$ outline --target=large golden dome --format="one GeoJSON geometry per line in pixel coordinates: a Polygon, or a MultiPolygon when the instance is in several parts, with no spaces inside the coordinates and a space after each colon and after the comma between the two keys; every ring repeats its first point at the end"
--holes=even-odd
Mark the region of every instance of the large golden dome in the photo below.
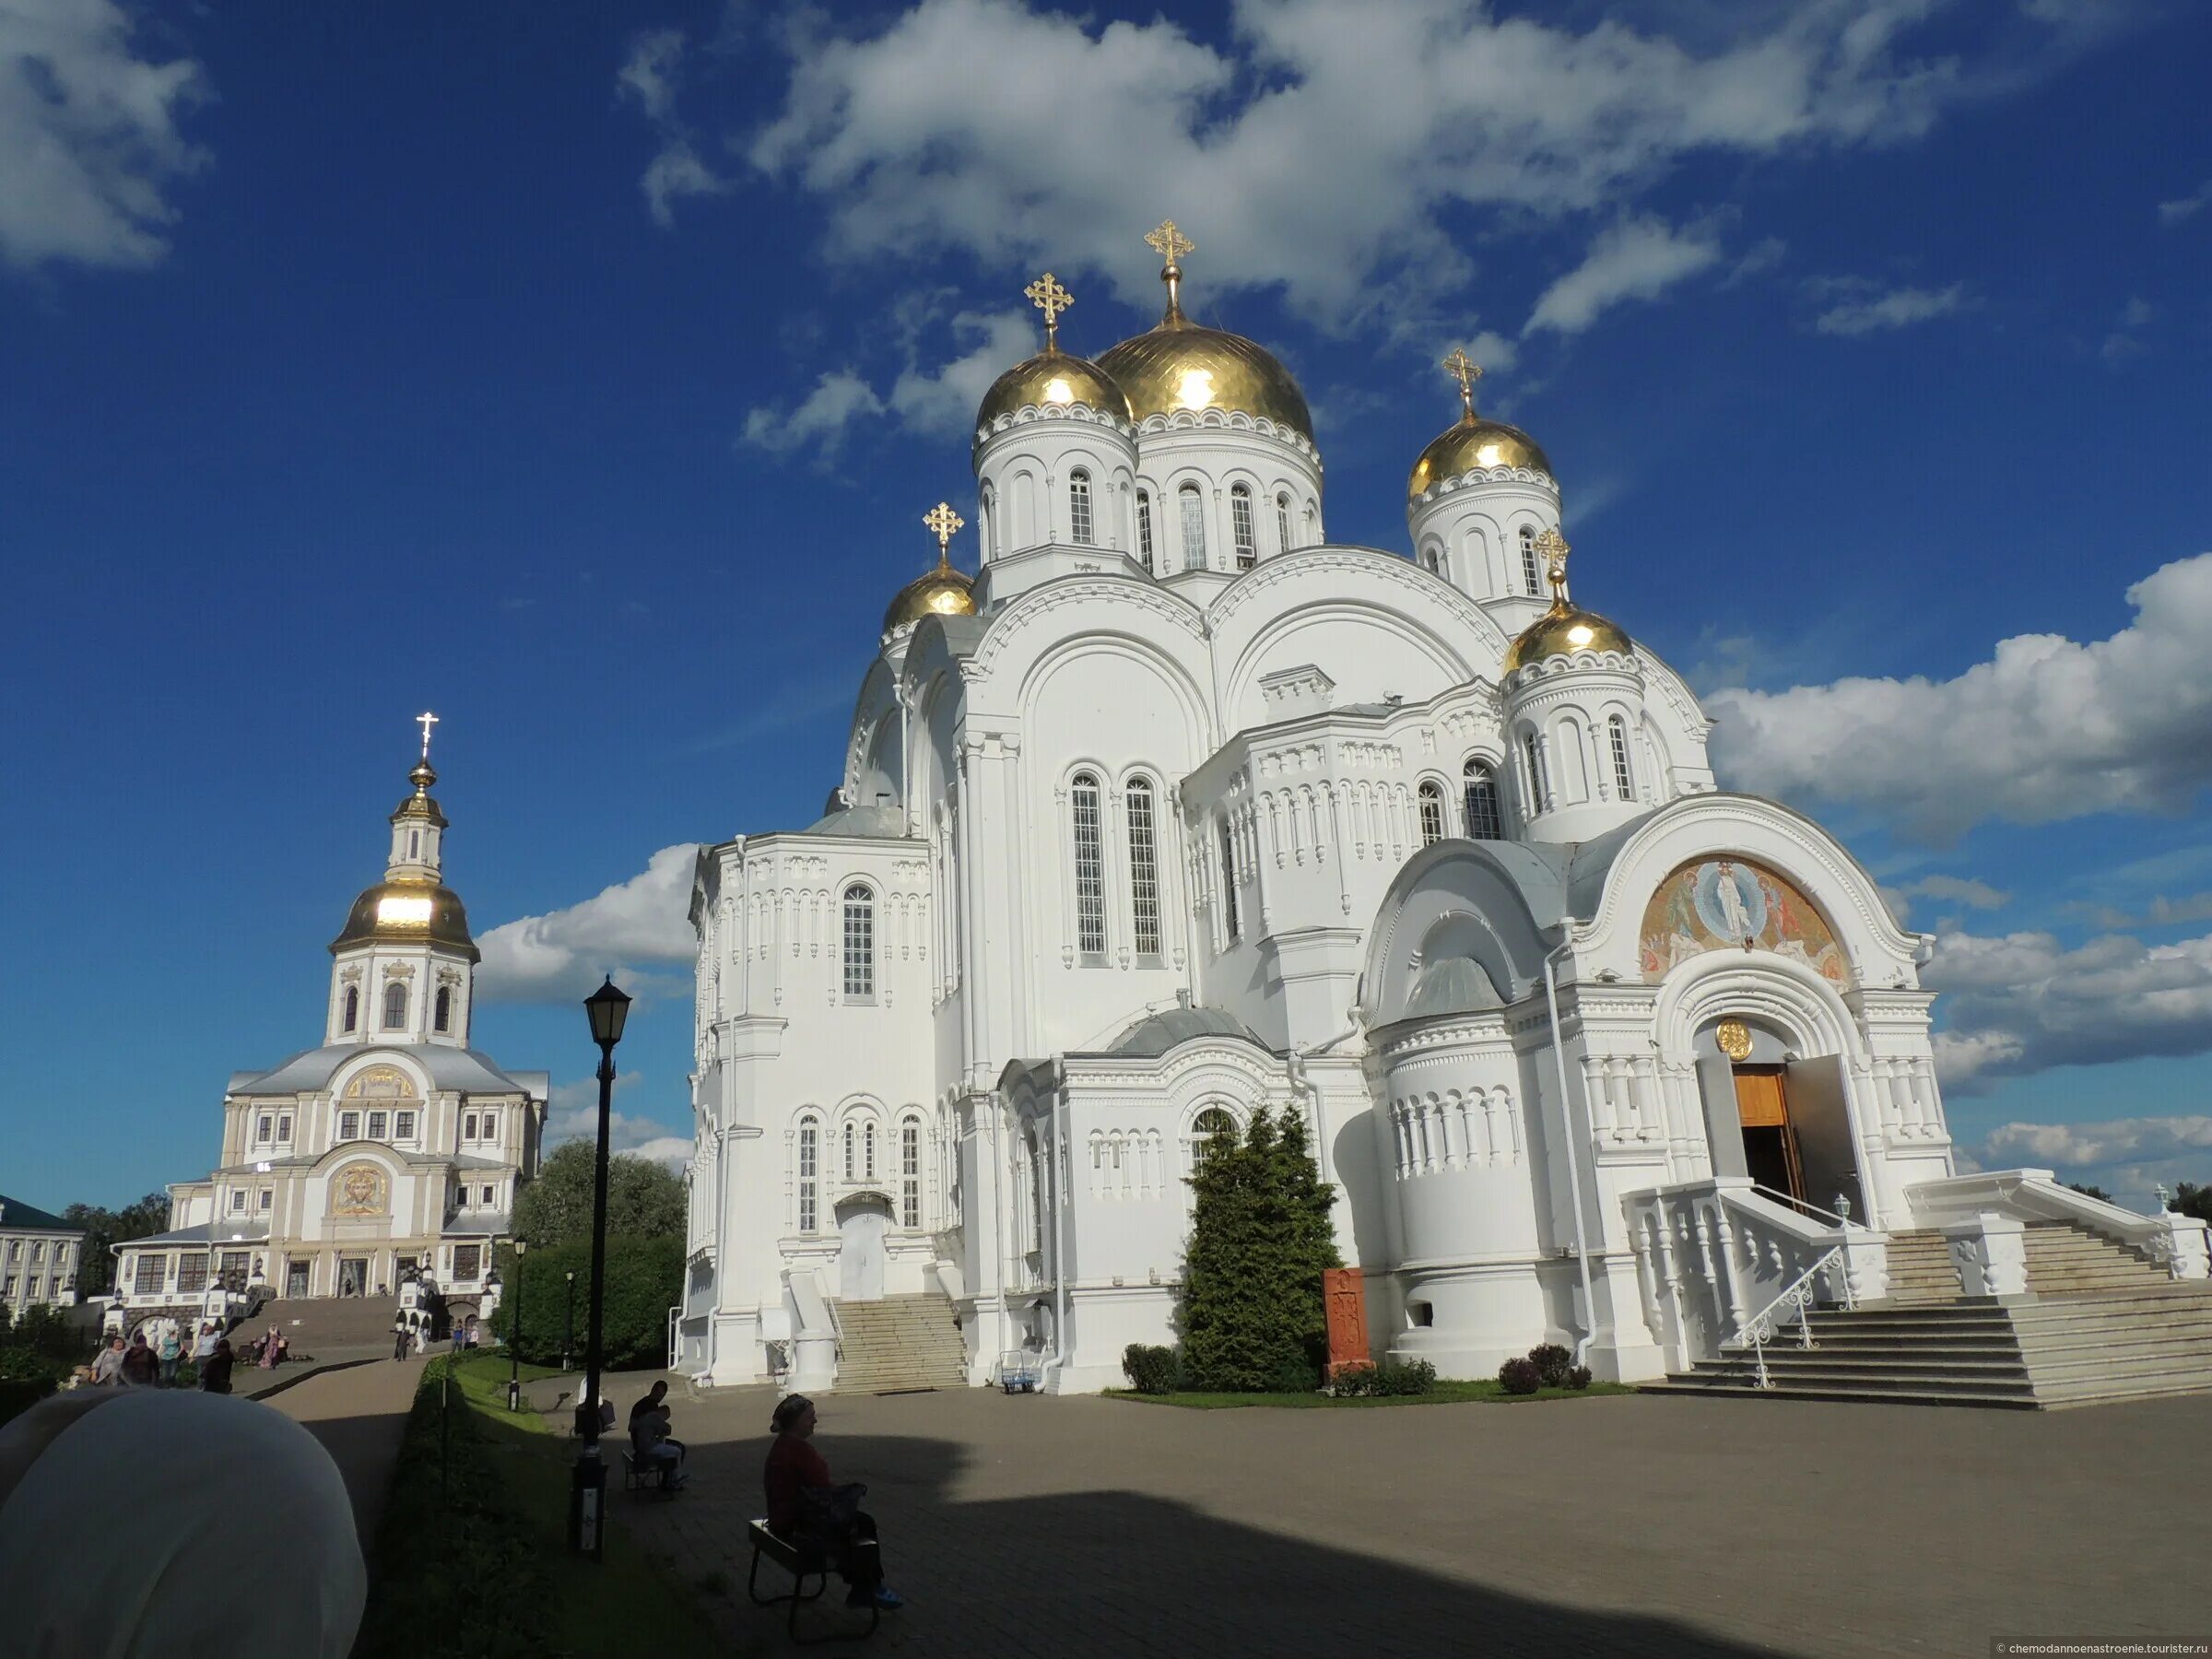
{"type": "Polygon", "coordinates": [[[1233,333],[1195,325],[1173,307],[1158,325],[1101,353],[1098,362],[1125,392],[1135,418],[1180,410],[1216,408],[1264,418],[1311,439],[1313,422],[1300,388],[1281,363],[1257,343],[1233,333]]]}
{"type": "Polygon", "coordinates": [[[1630,653],[1633,643],[1623,629],[1602,616],[1570,606],[1559,601],[1512,641],[1504,658],[1502,673],[1510,674],[1523,666],[1559,655],[1571,655],[1582,652],[1630,653]]]}
{"type": "Polygon", "coordinates": [[[884,633],[918,622],[928,615],[972,616],[976,608],[971,578],[944,562],[900,589],[886,612],[883,627],[884,633]]]}
{"type": "Polygon", "coordinates": [[[353,903],[344,929],[329,947],[334,953],[349,947],[371,943],[433,944],[460,950],[472,961],[478,959],[477,947],[474,945],[462,900],[452,889],[432,881],[391,879],[363,890],[353,903]]]}
{"type": "Polygon", "coordinates": [[[1049,347],[1006,371],[994,382],[980,404],[975,421],[979,429],[988,429],[999,417],[1027,407],[1086,406],[1126,421],[1133,418],[1129,398],[1112,378],[1093,362],[1049,347]]]}
{"type": "Polygon", "coordinates": [[[1547,455],[1529,435],[1513,426],[1478,416],[1469,407],[1459,421],[1429,443],[1411,470],[1408,485],[1409,497],[1418,497],[1440,482],[1478,468],[1520,467],[1556,477],[1547,455]]]}

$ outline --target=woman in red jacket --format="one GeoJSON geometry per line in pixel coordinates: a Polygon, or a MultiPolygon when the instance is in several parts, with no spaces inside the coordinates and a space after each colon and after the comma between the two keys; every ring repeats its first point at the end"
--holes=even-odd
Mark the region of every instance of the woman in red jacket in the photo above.
{"type": "Polygon", "coordinates": [[[775,1434],[763,1471],[769,1529],[790,1542],[820,1546],[849,1586],[848,1605],[895,1609],[903,1606],[903,1599],[883,1583],[877,1528],[874,1519],[855,1507],[865,1488],[857,1484],[836,1487],[824,1458],[808,1443],[818,1425],[815,1406],[804,1396],[793,1394],[778,1404],[771,1422],[775,1434]]]}

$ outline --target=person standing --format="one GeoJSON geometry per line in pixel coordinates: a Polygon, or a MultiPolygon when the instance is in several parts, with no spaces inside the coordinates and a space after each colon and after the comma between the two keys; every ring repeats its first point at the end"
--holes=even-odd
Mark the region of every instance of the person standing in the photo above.
{"type": "Polygon", "coordinates": [[[174,1319],[164,1323],[157,1349],[159,1360],[159,1384],[162,1387],[173,1387],[182,1349],[178,1328],[174,1319]]]}
{"type": "Polygon", "coordinates": [[[204,1364],[207,1358],[213,1354],[219,1335],[213,1322],[203,1322],[196,1338],[194,1352],[195,1365],[204,1364]]]}
{"type": "Polygon", "coordinates": [[[234,1355],[228,1339],[217,1335],[206,1358],[199,1362],[201,1390],[209,1394],[228,1394],[232,1392],[232,1375],[234,1355]]]}
{"type": "Polygon", "coordinates": [[[134,1335],[130,1347],[124,1350],[120,1366],[120,1376],[124,1384],[130,1386],[156,1386],[160,1379],[160,1364],[155,1351],[148,1344],[145,1331],[141,1329],[134,1335]]]}
{"type": "Polygon", "coordinates": [[[408,1357],[411,1346],[406,1327],[403,1322],[394,1325],[394,1342],[393,1357],[394,1360],[402,1360],[408,1357]]]}
{"type": "Polygon", "coordinates": [[[99,1386],[118,1386],[122,1385],[121,1366],[126,1350],[124,1336],[118,1335],[112,1337],[98,1357],[93,1367],[92,1383],[99,1386]]]}
{"type": "Polygon", "coordinates": [[[278,1327],[272,1324],[263,1344],[259,1363],[262,1369],[274,1369],[281,1355],[281,1334],[278,1327]]]}

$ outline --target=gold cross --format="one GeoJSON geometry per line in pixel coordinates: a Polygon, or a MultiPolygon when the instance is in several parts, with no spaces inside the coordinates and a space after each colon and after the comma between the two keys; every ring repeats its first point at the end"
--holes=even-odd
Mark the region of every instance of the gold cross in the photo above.
{"type": "Polygon", "coordinates": [[[948,547],[951,536],[964,526],[964,521],[947,502],[941,501],[923,517],[923,521],[926,528],[935,535],[939,544],[941,566],[948,564],[948,547]]]}
{"type": "Polygon", "coordinates": [[[1161,255],[1170,267],[1177,265],[1182,255],[1194,251],[1194,244],[1182,234],[1172,218],[1165,220],[1143,240],[1161,255]]]}
{"type": "Polygon", "coordinates": [[[1564,605],[1566,596],[1566,566],[1571,546],[1556,528],[1547,528],[1535,539],[1534,547],[1545,559],[1547,580],[1553,590],[1555,604],[1564,605]]]}
{"type": "Polygon", "coordinates": [[[421,755],[423,759],[427,760],[431,734],[430,729],[441,719],[432,713],[427,712],[416,718],[416,723],[422,727],[422,745],[421,755]]]}
{"type": "Polygon", "coordinates": [[[1441,361],[1446,373],[1457,382],[1462,392],[1464,407],[1469,416],[1474,414],[1473,384],[1483,376],[1484,370],[1469,359],[1463,348],[1455,347],[1453,353],[1441,361]]]}
{"type": "Polygon", "coordinates": [[[1044,312],[1047,352],[1055,349],[1056,320],[1059,313],[1072,307],[1074,297],[1049,270],[1026,288],[1023,294],[1044,312]]]}

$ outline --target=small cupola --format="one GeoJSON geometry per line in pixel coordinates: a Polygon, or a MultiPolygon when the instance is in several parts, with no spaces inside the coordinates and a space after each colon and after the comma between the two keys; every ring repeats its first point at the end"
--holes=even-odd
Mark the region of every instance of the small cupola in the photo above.
{"type": "Polygon", "coordinates": [[[1524,429],[1477,413],[1474,388],[1485,371],[1456,347],[1441,364],[1460,389],[1461,418],[1425,446],[1408,476],[1407,516],[1417,563],[1488,607],[1509,632],[1522,625],[1544,602],[1544,583],[1536,538],[1559,527],[1559,487],[1547,453],[1524,429]]]}
{"type": "Polygon", "coordinates": [[[971,579],[950,566],[948,550],[951,536],[964,526],[964,521],[944,501],[924,515],[923,523],[938,539],[938,559],[935,567],[899,590],[886,611],[882,632],[887,636],[906,632],[927,616],[972,616],[976,607],[971,579]]]}

